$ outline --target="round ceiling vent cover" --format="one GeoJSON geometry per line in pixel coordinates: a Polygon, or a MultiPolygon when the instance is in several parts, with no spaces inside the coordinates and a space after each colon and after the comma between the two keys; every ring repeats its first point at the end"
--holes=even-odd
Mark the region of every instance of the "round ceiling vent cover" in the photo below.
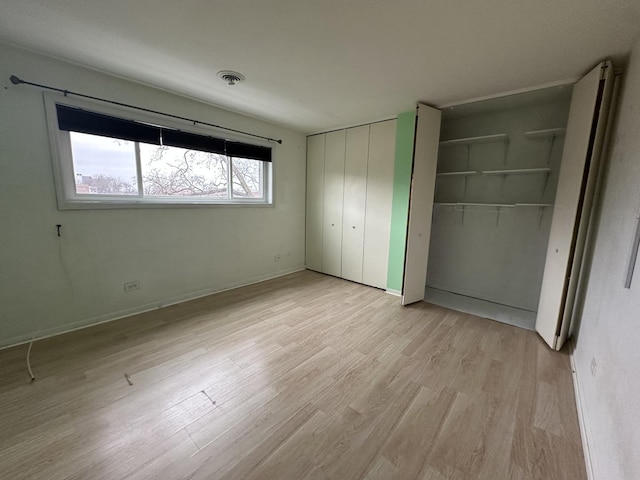
{"type": "Polygon", "coordinates": [[[245,80],[245,76],[238,72],[228,70],[218,71],[217,76],[230,85],[235,85],[244,81],[245,80]]]}

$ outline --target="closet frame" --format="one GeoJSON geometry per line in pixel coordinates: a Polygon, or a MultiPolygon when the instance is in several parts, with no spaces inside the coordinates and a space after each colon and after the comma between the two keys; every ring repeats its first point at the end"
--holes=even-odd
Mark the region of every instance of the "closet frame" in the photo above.
{"type": "MultiPolygon", "coordinates": [[[[555,350],[561,349],[568,336],[576,293],[580,280],[584,244],[588,234],[589,220],[603,146],[613,87],[613,66],[608,60],[600,63],[574,85],[568,123],[566,130],[558,128],[525,132],[529,139],[549,139],[551,151],[558,136],[565,135],[565,141],[559,175],[558,194],[553,206],[553,216],[535,328],[548,345],[555,350]]],[[[406,305],[424,299],[431,228],[431,217],[434,206],[433,195],[438,176],[436,170],[438,149],[458,144],[470,145],[475,141],[505,141],[505,151],[509,148],[507,135],[494,135],[457,139],[441,142],[436,134],[440,129],[439,116],[437,121],[421,121],[420,108],[434,118],[438,115],[430,107],[419,105],[414,140],[413,170],[411,184],[403,283],[402,288],[402,304],[406,305]]],[[[552,207],[549,203],[507,205],[514,208],[528,206],[543,209],[552,207]]],[[[466,170],[450,174],[465,177],[482,174],[467,167],[466,170]]],[[[465,209],[464,202],[448,202],[434,205],[465,209]]],[[[515,172],[485,171],[484,174],[519,174],[515,172]]],[[[500,209],[505,205],[488,205],[500,209]]]]}

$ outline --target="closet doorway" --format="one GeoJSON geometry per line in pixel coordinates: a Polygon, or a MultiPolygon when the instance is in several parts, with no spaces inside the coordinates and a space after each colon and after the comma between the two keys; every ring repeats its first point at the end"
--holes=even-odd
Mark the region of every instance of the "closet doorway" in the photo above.
{"type": "MultiPolygon", "coordinates": [[[[614,80],[613,65],[604,60],[572,86],[556,87],[443,109],[439,144],[431,138],[436,129],[421,120],[419,104],[416,126],[402,295],[403,305],[420,300],[417,292],[424,289],[426,301],[537,331],[551,348],[560,349],[566,340],[574,314],[574,300],[581,281],[584,245],[588,234],[594,197],[607,126],[614,80]],[[434,191],[425,202],[424,192],[434,191]]],[[[435,110],[425,106],[425,114],[435,110]]]]}
{"type": "Polygon", "coordinates": [[[499,98],[443,109],[427,275],[426,301],[534,330],[540,293],[572,91],[569,85],[499,98]]]}

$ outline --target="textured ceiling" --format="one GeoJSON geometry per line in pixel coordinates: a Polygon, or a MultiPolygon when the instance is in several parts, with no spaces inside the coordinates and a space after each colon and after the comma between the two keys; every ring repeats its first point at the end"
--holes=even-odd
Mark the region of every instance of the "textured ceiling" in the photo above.
{"type": "Polygon", "coordinates": [[[304,132],[313,132],[385,118],[413,108],[418,100],[437,105],[576,78],[603,58],[623,59],[640,30],[640,2],[636,0],[540,0],[523,2],[515,0],[454,1],[302,0],[135,0],[0,0],[0,39],[64,59],[295,128],[304,132]],[[230,88],[215,76],[222,69],[238,70],[248,78],[243,84],[230,88]]]}

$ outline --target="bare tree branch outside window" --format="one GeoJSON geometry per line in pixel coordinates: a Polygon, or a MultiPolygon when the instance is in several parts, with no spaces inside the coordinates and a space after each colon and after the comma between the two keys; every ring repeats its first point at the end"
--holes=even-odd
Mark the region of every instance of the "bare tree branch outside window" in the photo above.
{"type": "Polygon", "coordinates": [[[263,161],[240,158],[231,159],[224,155],[167,146],[152,145],[90,135],[74,134],[74,167],[76,172],[80,170],[91,172],[88,175],[76,173],[76,193],[85,194],[138,195],[161,197],[166,196],[186,196],[223,198],[262,198],[263,161]],[[136,168],[136,147],[139,152],[142,177],[142,192],[138,192],[136,168]],[[120,173],[131,172],[130,180],[123,180],[120,173]]]}

